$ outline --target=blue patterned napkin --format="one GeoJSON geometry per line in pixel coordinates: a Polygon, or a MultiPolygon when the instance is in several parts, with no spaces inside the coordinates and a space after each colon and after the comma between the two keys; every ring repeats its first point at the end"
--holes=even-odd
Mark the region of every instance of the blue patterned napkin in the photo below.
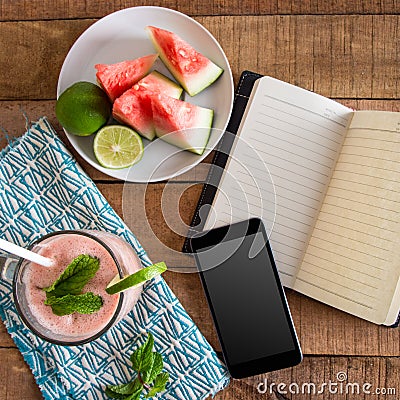
{"type": "MultiPolygon", "coordinates": [[[[17,313],[12,300],[11,285],[6,282],[0,282],[0,314],[7,328],[33,373],[45,399],[76,399],[95,400],[106,399],[103,391],[106,385],[126,382],[133,376],[129,356],[137,345],[143,343],[147,331],[154,333],[156,350],[162,353],[166,369],[170,375],[167,391],[158,396],[163,399],[196,400],[204,399],[225,387],[229,381],[229,375],[214,352],[163,279],[159,278],[147,284],[139,302],[126,318],[102,337],[88,344],[75,347],[63,347],[47,343],[32,334],[23,324],[17,313]]],[[[16,140],[0,153],[0,237],[26,247],[44,234],[55,230],[74,229],[92,229],[105,230],[121,236],[134,247],[144,265],[149,265],[150,261],[141,245],[108,203],[88,176],[84,173],[56,135],[46,119],[42,118],[22,137],[16,140]]]]}

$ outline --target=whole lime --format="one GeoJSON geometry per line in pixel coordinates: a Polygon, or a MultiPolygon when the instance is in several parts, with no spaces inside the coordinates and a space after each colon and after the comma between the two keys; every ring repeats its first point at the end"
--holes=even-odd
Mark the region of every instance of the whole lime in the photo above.
{"type": "Polygon", "coordinates": [[[92,134],[99,130],[109,119],[111,112],[111,105],[107,95],[100,87],[90,82],[81,81],[75,83],[64,91],[59,97],[56,103],[56,116],[61,125],[65,128],[67,132],[80,136],[87,136],[92,134]]]}

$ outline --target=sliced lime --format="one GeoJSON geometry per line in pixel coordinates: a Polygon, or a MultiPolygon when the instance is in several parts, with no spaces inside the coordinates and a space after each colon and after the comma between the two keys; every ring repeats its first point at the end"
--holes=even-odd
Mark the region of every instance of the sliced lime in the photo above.
{"type": "Polygon", "coordinates": [[[107,286],[106,291],[109,294],[115,294],[128,289],[134,286],[138,286],[143,285],[146,281],[150,280],[156,276],[161,274],[168,269],[164,262],[161,262],[144,268],[128,276],[121,279],[119,276],[115,277],[107,286]]]}
{"type": "Polygon", "coordinates": [[[141,137],[133,130],[127,127],[118,125],[108,125],[98,131],[95,137],[93,147],[94,153],[99,163],[105,168],[120,169],[132,166],[142,158],[144,149],[141,137]]]}

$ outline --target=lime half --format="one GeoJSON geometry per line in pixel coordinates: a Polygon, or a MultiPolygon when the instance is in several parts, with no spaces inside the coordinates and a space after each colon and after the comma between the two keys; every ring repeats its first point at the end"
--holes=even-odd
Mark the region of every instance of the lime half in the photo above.
{"type": "Polygon", "coordinates": [[[135,131],[125,126],[115,125],[108,125],[98,131],[95,137],[93,147],[94,153],[100,165],[106,168],[115,169],[120,169],[129,167],[141,160],[144,151],[142,139],[135,131]]]}
{"type": "Polygon", "coordinates": [[[143,268],[136,272],[122,279],[118,275],[110,282],[106,288],[106,292],[109,294],[115,294],[126,290],[132,287],[137,286],[141,286],[147,281],[161,274],[168,269],[164,261],[147,267],[143,268]]]}

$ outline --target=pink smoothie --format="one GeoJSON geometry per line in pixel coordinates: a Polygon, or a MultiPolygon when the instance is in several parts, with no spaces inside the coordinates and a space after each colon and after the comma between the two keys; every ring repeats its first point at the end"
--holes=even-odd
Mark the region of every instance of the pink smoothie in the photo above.
{"type": "Polygon", "coordinates": [[[91,335],[98,332],[105,327],[115,313],[119,300],[119,294],[111,295],[107,294],[105,290],[106,286],[118,272],[115,262],[109,252],[97,241],[89,237],[77,234],[69,234],[67,235],[55,235],[48,242],[40,245],[39,253],[54,260],[53,266],[47,268],[31,263],[23,278],[26,288],[27,301],[32,313],[37,319],[40,324],[56,334],[71,336],[91,335]],[[102,297],[103,305],[100,310],[92,314],[85,315],[76,313],[61,317],[53,314],[51,307],[44,304],[47,295],[41,288],[50,286],[72,261],[76,257],[81,254],[87,254],[100,260],[100,267],[96,274],[84,288],[83,292],[92,292],[102,297]]]}

